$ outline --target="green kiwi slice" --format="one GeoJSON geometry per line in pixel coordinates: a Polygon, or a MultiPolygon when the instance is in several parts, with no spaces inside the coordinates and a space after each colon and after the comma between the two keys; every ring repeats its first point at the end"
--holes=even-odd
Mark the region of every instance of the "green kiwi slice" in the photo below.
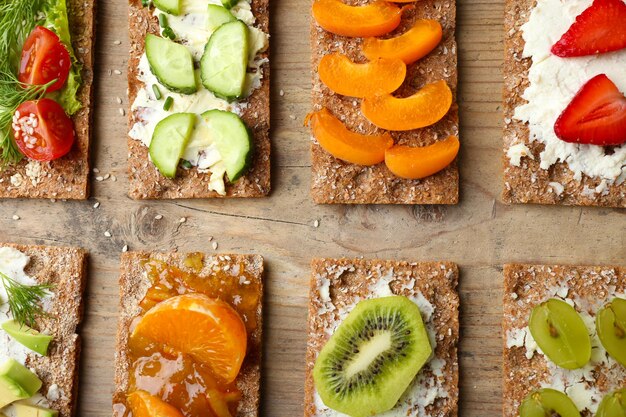
{"type": "Polygon", "coordinates": [[[603,345],[609,354],[625,367],[626,365],[626,300],[621,298],[615,298],[598,312],[596,318],[596,326],[598,335],[603,345]]]}
{"type": "Polygon", "coordinates": [[[597,413],[594,415],[597,417],[626,417],[626,388],[619,390],[605,396],[601,402],[598,409],[597,413]]]}
{"type": "Polygon", "coordinates": [[[519,412],[520,417],[552,417],[556,416],[565,417],[581,417],[580,413],[573,401],[565,394],[553,389],[545,388],[534,391],[525,398],[520,407],[519,412]]]}
{"type": "Polygon", "coordinates": [[[432,354],[432,348],[418,306],[406,297],[400,295],[361,301],[341,324],[321,351],[315,363],[313,374],[316,389],[325,405],[335,410],[353,417],[365,417],[381,413],[393,408],[419,371],[429,359],[432,354]]]}

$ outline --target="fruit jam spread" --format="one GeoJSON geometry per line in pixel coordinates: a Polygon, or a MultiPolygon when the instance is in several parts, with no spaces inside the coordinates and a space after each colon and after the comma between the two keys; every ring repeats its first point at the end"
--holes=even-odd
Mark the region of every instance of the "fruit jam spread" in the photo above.
{"type": "MultiPolygon", "coordinates": [[[[156,343],[143,337],[129,337],[128,355],[131,366],[128,393],[139,390],[145,391],[163,400],[180,411],[184,417],[235,417],[241,394],[235,381],[228,383],[219,375],[215,375],[207,365],[199,362],[189,355],[180,353],[162,343],[156,343]]],[[[146,312],[160,303],[173,297],[186,294],[197,293],[226,302],[237,311],[245,325],[250,346],[250,336],[257,328],[257,312],[260,299],[260,284],[252,275],[247,272],[243,263],[235,263],[227,256],[218,258],[210,276],[200,276],[196,273],[189,273],[160,261],[152,259],[145,262],[144,267],[151,284],[140,304],[142,312],[133,322],[130,329],[131,333],[146,312]]],[[[144,417],[134,416],[128,405],[126,397],[123,393],[114,399],[114,417],[144,417]]],[[[185,261],[185,265],[199,273],[203,267],[203,256],[199,254],[191,254],[185,261]]],[[[193,323],[181,322],[180,326],[188,326],[189,332],[194,333],[201,331],[193,323]]]]}

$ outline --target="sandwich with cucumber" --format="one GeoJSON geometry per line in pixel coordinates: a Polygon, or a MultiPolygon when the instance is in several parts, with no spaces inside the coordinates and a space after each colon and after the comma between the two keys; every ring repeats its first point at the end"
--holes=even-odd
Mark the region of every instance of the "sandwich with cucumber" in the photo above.
{"type": "Polygon", "coordinates": [[[94,1],[62,0],[0,0],[0,104],[0,198],[44,198],[87,199],[88,189],[91,88],[93,78],[92,63],[92,47],[94,35],[94,1]]]}
{"type": "Polygon", "coordinates": [[[226,197],[260,197],[269,194],[269,119],[268,4],[266,0],[155,0],[151,1],[129,0],[131,51],[128,76],[131,107],[129,114],[129,156],[130,196],[137,199],[158,199],[226,197]]]}

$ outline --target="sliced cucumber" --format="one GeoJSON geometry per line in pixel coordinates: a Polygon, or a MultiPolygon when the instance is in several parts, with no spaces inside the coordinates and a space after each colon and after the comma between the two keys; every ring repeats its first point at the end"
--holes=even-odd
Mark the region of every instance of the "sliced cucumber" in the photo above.
{"type": "Polygon", "coordinates": [[[252,158],[253,150],[253,146],[252,135],[242,119],[235,114],[230,112],[219,110],[211,110],[202,114],[202,117],[206,123],[211,136],[220,154],[225,165],[227,174],[230,182],[234,182],[242,176],[249,167],[252,158]]]}
{"type": "Polygon", "coordinates": [[[243,96],[245,87],[248,58],[248,28],[245,23],[238,20],[233,22],[223,24],[213,33],[208,42],[200,62],[201,70],[201,77],[203,85],[217,96],[229,100],[234,100],[243,96]]]}
{"type": "Polygon", "coordinates": [[[195,125],[196,119],[196,115],[191,113],[176,113],[162,120],[156,125],[149,148],[149,153],[152,161],[164,177],[173,178],[176,176],[177,167],[186,147],[195,125]]]}
{"type": "Polygon", "coordinates": [[[164,38],[150,34],[147,34],[145,42],[146,54],[152,71],[162,85],[175,92],[183,94],[194,94],[197,90],[193,59],[189,50],[184,46],[164,38]]]}
{"type": "Polygon", "coordinates": [[[230,9],[236,5],[239,1],[240,0],[221,0],[222,4],[225,8],[230,9]]]}
{"type": "Polygon", "coordinates": [[[167,13],[174,15],[180,15],[182,10],[182,0],[153,0],[155,6],[159,9],[167,13]]]}
{"type": "Polygon", "coordinates": [[[208,8],[207,27],[209,31],[213,32],[223,24],[231,22],[236,21],[236,19],[229,10],[224,7],[217,5],[213,4],[209,4],[208,8]]]}

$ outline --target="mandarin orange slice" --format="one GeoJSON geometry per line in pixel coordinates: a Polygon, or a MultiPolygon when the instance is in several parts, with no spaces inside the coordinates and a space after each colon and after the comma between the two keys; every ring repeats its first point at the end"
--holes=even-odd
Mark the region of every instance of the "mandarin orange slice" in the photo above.
{"type": "Polygon", "coordinates": [[[337,53],[333,53],[324,56],[321,60],[318,67],[318,73],[322,82],[335,93],[347,96],[360,98],[377,94],[391,93],[401,86],[406,76],[406,66],[403,61],[396,59],[378,58],[366,63],[361,64],[352,62],[347,56],[337,53]]]}
{"type": "Polygon", "coordinates": [[[393,138],[387,133],[380,135],[364,135],[352,132],[346,128],[344,124],[330,113],[325,107],[321,110],[313,113],[307,116],[307,121],[311,126],[313,134],[322,148],[338,159],[355,164],[368,166],[380,163],[384,160],[385,150],[393,146],[393,138]]]}
{"type": "Polygon", "coordinates": [[[387,39],[381,39],[373,37],[365,39],[362,44],[362,52],[369,60],[373,60],[377,58],[389,58],[400,59],[408,65],[424,57],[434,50],[441,41],[442,37],[442,28],[440,23],[436,20],[424,19],[418,19],[410,29],[399,36],[387,39]]]}
{"type": "Polygon", "coordinates": [[[379,0],[373,2],[362,6],[351,6],[344,3],[340,0],[315,0],[312,7],[312,13],[314,18],[323,29],[334,34],[349,37],[358,37],[381,36],[394,30],[400,24],[402,12],[401,8],[391,3],[379,0]]]}
{"type": "Polygon", "coordinates": [[[219,391],[215,389],[209,389],[207,392],[207,397],[209,401],[210,406],[214,413],[219,417],[232,417],[233,415],[230,410],[231,408],[231,404],[236,403],[241,399],[241,393],[237,392],[229,393],[224,393],[219,391]]]}
{"type": "Polygon", "coordinates": [[[451,136],[446,139],[425,147],[413,147],[397,145],[387,150],[385,154],[385,164],[393,174],[399,177],[409,179],[421,179],[432,175],[446,168],[456,157],[458,153],[460,145],[459,139],[455,136],[451,136]]]}
{"type": "Polygon", "coordinates": [[[226,383],[234,381],[240,370],[247,348],[247,337],[245,325],[237,312],[226,302],[199,294],[187,294],[171,298],[156,305],[143,316],[133,331],[131,338],[142,337],[164,346],[165,350],[172,350],[189,355],[202,364],[207,365],[216,378],[226,383]]]}
{"type": "Polygon", "coordinates": [[[372,96],[363,98],[361,105],[362,114],[375,125],[381,128],[393,131],[403,131],[421,128],[432,125],[442,119],[448,112],[452,104],[452,92],[445,81],[439,81],[427,85],[411,96],[404,98],[398,98],[388,94],[372,96]]]}
{"type": "Polygon", "coordinates": [[[183,417],[183,414],[174,407],[157,397],[150,395],[147,391],[135,391],[128,395],[127,400],[130,408],[134,417],[183,417]]]}

